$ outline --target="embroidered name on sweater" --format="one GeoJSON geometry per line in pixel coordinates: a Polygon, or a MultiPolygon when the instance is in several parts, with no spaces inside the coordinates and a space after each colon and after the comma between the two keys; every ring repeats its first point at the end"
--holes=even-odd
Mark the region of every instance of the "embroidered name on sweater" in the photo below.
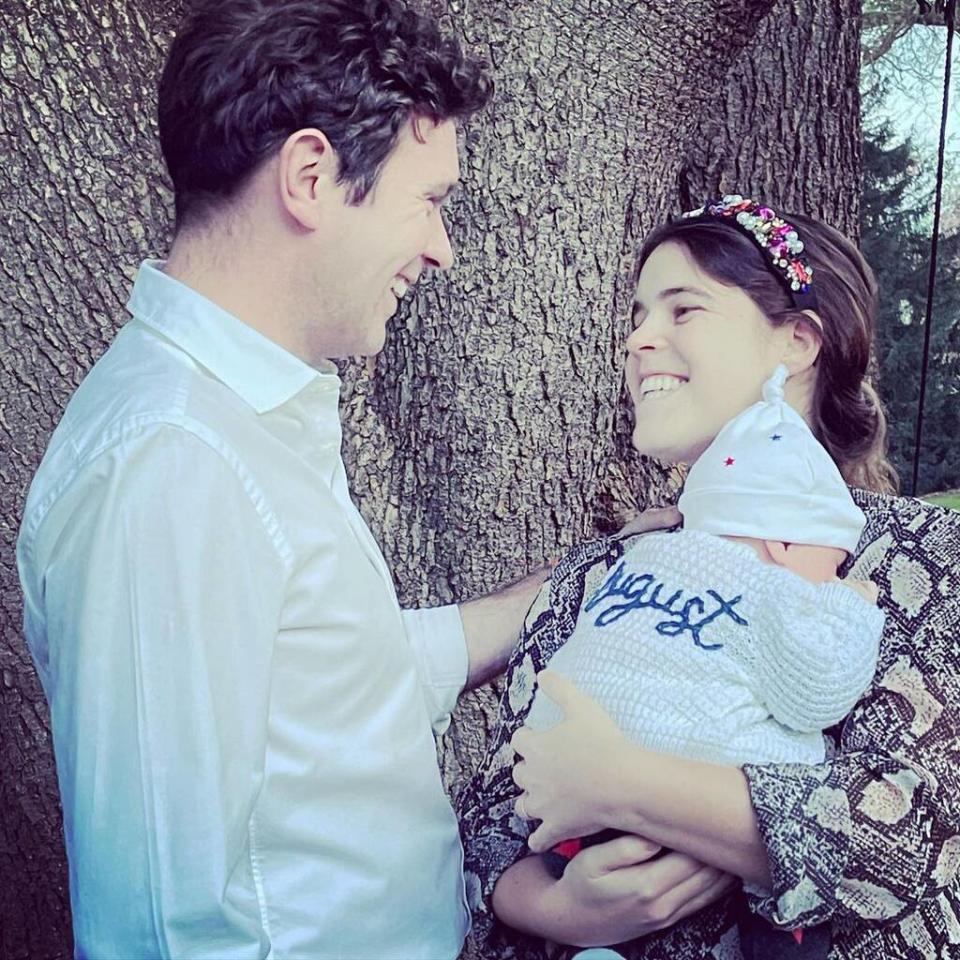
{"type": "Polygon", "coordinates": [[[672,619],[666,619],[655,625],[656,632],[664,636],[675,637],[688,631],[699,648],[706,650],[716,650],[722,648],[723,643],[708,643],[702,640],[701,633],[705,627],[724,616],[740,626],[748,626],[748,622],[733,609],[743,599],[741,594],[728,601],[714,590],[706,590],[707,600],[700,596],[693,596],[685,599],[683,590],[677,590],[666,599],[661,601],[661,594],[666,591],[666,586],[652,575],[628,573],[622,560],[605,583],[583,609],[590,612],[605,600],[623,600],[611,604],[599,613],[593,623],[598,627],[605,627],[615,622],[632,610],[653,609],[669,614],[672,619]]]}

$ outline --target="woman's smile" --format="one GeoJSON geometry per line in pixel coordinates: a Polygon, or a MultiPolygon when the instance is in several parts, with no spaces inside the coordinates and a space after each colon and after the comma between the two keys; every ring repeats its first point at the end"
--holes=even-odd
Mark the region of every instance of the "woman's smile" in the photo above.
{"type": "Polygon", "coordinates": [[[643,401],[663,397],[678,390],[687,382],[686,378],[672,374],[662,374],[658,373],[642,376],[638,393],[643,401]]]}

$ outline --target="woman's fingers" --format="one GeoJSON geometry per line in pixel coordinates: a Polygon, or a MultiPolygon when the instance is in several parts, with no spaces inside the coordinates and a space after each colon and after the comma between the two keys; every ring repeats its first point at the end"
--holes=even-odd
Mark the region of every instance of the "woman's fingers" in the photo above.
{"type": "Polygon", "coordinates": [[[521,760],[514,764],[512,772],[512,776],[515,784],[522,789],[525,789],[526,785],[526,769],[525,762],[521,760]]]}
{"type": "Polygon", "coordinates": [[[731,890],[739,886],[741,882],[739,878],[710,868],[704,868],[703,875],[696,875],[673,890],[668,896],[668,902],[665,906],[667,911],[667,919],[664,926],[670,926],[682,919],[695,913],[719,899],[731,890]]]}
{"type": "Polygon", "coordinates": [[[595,701],[584,693],[568,679],[555,671],[546,669],[537,674],[537,679],[540,689],[544,693],[560,707],[565,718],[569,718],[573,714],[579,711],[590,710],[598,707],[595,701]]]}
{"type": "Polygon", "coordinates": [[[635,895],[644,902],[653,902],[661,899],[694,879],[705,870],[713,870],[695,859],[684,854],[672,851],[652,862],[638,863],[634,866],[623,866],[617,875],[618,881],[627,884],[635,891],[635,895]]]}
{"type": "Polygon", "coordinates": [[[653,863],[624,869],[624,877],[635,889],[635,894],[641,902],[642,915],[650,930],[663,929],[714,901],[738,883],[736,878],[681,854],[670,854],[653,863]],[[626,879],[632,869],[635,875],[626,879]]]}
{"type": "Polygon", "coordinates": [[[634,748],[599,704],[559,674],[546,670],[537,675],[542,692],[558,704],[565,718],[548,730],[535,732],[523,727],[514,734],[510,745],[523,762],[518,775],[515,765],[514,780],[527,795],[524,806],[528,818],[541,820],[541,824],[528,840],[529,849],[536,853],[545,851],[560,841],[593,833],[611,822],[609,810],[617,807],[618,774],[626,763],[634,762],[634,748]]]}
{"type": "Polygon", "coordinates": [[[586,848],[577,854],[577,859],[583,858],[583,866],[592,876],[598,876],[635,865],[644,863],[657,854],[661,849],[660,845],[644,837],[627,834],[586,848]]]}
{"type": "Polygon", "coordinates": [[[513,734],[511,741],[511,749],[520,756],[525,756],[529,747],[531,738],[535,736],[529,728],[522,727],[513,734]]]}

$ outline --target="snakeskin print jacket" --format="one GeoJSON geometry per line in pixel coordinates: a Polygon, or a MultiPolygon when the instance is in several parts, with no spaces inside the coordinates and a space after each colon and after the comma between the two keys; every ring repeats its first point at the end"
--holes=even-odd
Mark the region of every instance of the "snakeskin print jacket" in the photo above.
{"type": "MultiPolygon", "coordinates": [[[[832,928],[831,960],[960,960],[960,515],[919,501],[853,491],[868,520],[857,555],[842,573],[876,581],[887,620],[874,681],[843,723],[827,732],[836,752],[825,763],[813,766],[790,764],[744,767],[774,880],[770,897],[751,899],[753,910],[780,923],[806,927],[829,920],[832,928]]],[[[497,921],[490,907],[493,888],[503,871],[526,854],[525,835],[512,809],[519,792],[510,777],[514,756],[508,742],[527,716],[535,688],[535,676],[571,634],[581,607],[630,544],[631,537],[582,543],[562,559],[532,608],[508,668],[496,730],[477,772],[460,796],[458,805],[466,855],[465,874],[478,954],[486,960],[567,960],[576,950],[520,934],[497,921]]],[[[616,947],[630,960],[741,960],[733,894],[661,932],[616,947]]]]}

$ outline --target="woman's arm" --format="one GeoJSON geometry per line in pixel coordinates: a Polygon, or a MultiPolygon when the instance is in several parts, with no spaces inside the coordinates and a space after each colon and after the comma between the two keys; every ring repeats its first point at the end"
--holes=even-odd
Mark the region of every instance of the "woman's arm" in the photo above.
{"type": "MultiPolygon", "coordinates": [[[[474,923],[473,933],[483,956],[495,956],[507,951],[518,957],[543,957],[543,942],[508,928],[493,911],[493,895],[505,873],[528,856],[527,842],[530,826],[513,812],[519,792],[511,776],[515,755],[509,740],[527,717],[536,687],[536,676],[572,631],[585,596],[598,587],[612,564],[618,561],[625,547],[618,541],[597,541],[574,548],[556,567],[551,582],[541,591],[528,615],[518,645],[511,658],[500,703],[496,729],[477,772],[458,798],[457,808],[464,843],[466,888],[474,923]]],[[[711,891],[709,900],[719,898],[729,877],[711,891]]],[[[709,901],[691,896],[691,912],[709,901]]],[[[535,937],[550,936],[544,927],[535,937]]],[[[648,897],[652,895],[652,887],[642,888],[648,897]]]]}
{"type": "MultiPolygon", "coordinates": [[[[782,764],[744,767],[743,772],[660,756],[623,743],[594,715],[582,716],[584,703],[574,703],[578,724],[565,723],[544,734],[519,731],[513,743],[527,759],[517,767],[517,781],[529,791],[520,809],[545,821],[530,839],[531,849],[542,850],[559,840],[609,827],[642,831],[647,837],[750,879],[772,895],[757,898],[756,909],[781,925],[811,925],[836,915],[872,924],[901,919],[954,883],[960,866],[960,770],[956,761],[960,732],[960,651],[955,640],[960,622],[960,580],[956,556],[935,561],[930,550],[922,555],[925,576],[897,582],[905,560],[891,550],[869,575],[888,587],[888,623],[876,681],[845,722],[838,756],[818,765],[782,764]],[[926,582],[926,601],[912,591],[926,582]]],[[[923,534],[915,521],[911,533],[919,543],[923,534]]],[[[591,701],[581,698],[605,719],[606,715],[591,701]]]]}
{"type": "Polygon", "coordinates": [[[768,889],[770,874],[746,779],[739,769],[657,753],[630,743],[600,706],[564,678],[547,670],[539,678],[544,691],[563,709],[566,719],[552,729],[539,734],[523,728],[514,735],[512,745],[525,760],[514,768],[514,780],[525,791],[517,812],[544,821],[528,840],[531,851],[543,852],[562,840],[613,827],[651,839],[661,846],[681,852],[768,889]]]}
{"type": "Polygon", "coordinates": [[[869,696],[857,706],[844,727],[840,753],[833,761],[814,767],[749,765],[744,768],[771,870],[773,895],[758,902],[759,912],[780,922],[814,923],[833,915],[879,924],[899,919],[955,882],[960,861],[960,778],[956,759],[960,737],[960,673],[955,639],[937,646],[921,635],[914,646],[883,668],[869,696]],[[939,662],[936,674],[921,663],[928,655],[939,662]]]}
{"type": "Polygon", "coordinates": [[[540,856],[529,856],[513,865],[499,878],[493,893],[493,910],[501,921],[524,933],[582,947],[625,942],[665,928],[716,900],[737,882],[732,877],[684,855],[673,852],[650,862],[660,847],[642,838],[626,835],[585,849],[570,861],[562,877],[556,880],[545,868],[540,856]]]}

